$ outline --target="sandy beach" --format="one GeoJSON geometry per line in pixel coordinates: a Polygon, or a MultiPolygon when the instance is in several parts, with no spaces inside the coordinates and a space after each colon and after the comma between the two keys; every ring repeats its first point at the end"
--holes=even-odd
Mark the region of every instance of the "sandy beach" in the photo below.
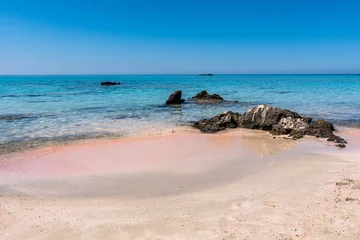
{"type": "Polygon", "coordinates": [[[61,147],[50,147],[20,154],[2,161],[0,168],[1,177],[0,184],[0,239],[284,239],[358,239],[360,235],[360,158],[360,133],[343,130],[343,136],[349,140],[347,149],[338,149],[323,140],[308,138],[298,141],[276,138],[265,132],[240,129],[216,134],[201,134],[193,132],[172,133],[151,137],[87,143],[61,147]]]}

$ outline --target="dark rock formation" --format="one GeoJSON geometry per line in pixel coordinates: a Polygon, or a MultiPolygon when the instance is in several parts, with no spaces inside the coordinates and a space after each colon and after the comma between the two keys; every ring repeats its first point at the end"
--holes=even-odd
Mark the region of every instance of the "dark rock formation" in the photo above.
{"type": "Polygon", "coordinates": [[[268,131],[274,135],[289,135],[288,139],[296,140],[301,138],[306,135],[321,138],[327,138],[327,141],[331,141],[338,144],[336,146],[343,148],[347,142],[339,136],[334,135],[333,131],[335,131],[333,124],[324,120],[319,120],[315,122],[311,123],[311,118],[303,118],[298,113],[285,109],[281,109],[267,105],[260,105],[250,109],[243,114],[232,112],[226,112],[218,115],[208,120],[205,119],[195,123],[193,126],[199,129],[203,132],[210,133],[223,130],[227,128],[234,128],[239,127],[251,129],[256,129],[268,131]]]}
{"type": "Polygon", "coordinates": [[[221,95],[215,94],[210,95],[207,91],[204,90],[202,91],[195,96],[191,98],[196,101],[207,102],[221,101],[225,100],[220,96],[221,95]]]}
{"type": "Polygon", "coordinates": [[[334,135],[330,136],[327,140],[327,141],[331,141],[336,143],[347,144],[347,141],[344,139],[338,136],[334,135]]]}
{"type": "Polygon", "coordinates": [[[306,125],[309,119],[302,118],[298,113],[287,110],[277,108],[272,106],[266,105],[260,105],[250,109],[243,114],[242,117],[241,127],[251,129],[258,129],[262,130],[271,131],[273,126],[277,125],[274,130],[274,132],[282,131],[284,130],[286,132],[293,129],[297,127],[299,128],[306,125]]]}
{"type": "Polygon", "coordinates": [[[182,91],[180,90],[178,90],[174,92],[169,96],[167,102],[166,100],[166,104],[180,104],[184,102],[184,99],[182,99],[182,91]]]}
{"type": "Polygon", "coordinates": [[[213,74],[208,73],[206,74],[199,74],[199,76],[213,76],[213,74]]]}
{"type": "Polygon", "coordinates": [[[208,120],[204,119],[194,124],[193,127],[200,129],[201,132],[208,133],[212,133],[230,128],[238,128],[241,120],[241,114],[229,111],[220,114],[208,120]]]}
{"type": "Polygon", "coordinates": [[[120,85],[120,82],[112,82],[106,81],[108,82],[101,82],[102,87],[103,86],[107,86],[120,85]]]}
{"type": "Polygon", "coordinates": [[[328,141],[335,141],[333,142],[340,141],[338,142],[346,141],[341,138],[333,134],[333,131],[335,131],[333,124],[324,120],[319,120],[313,123],[312,123],[307,127],[306,128],[291,132],[290,135],[291,136],[297,139],[301,138],[306,135],[311,136],[313,136],[319,138],[328,138],[328,141]]]}
{"type": "Polygon", "coordinates": [[[303,130],[304,134],[306,135],[318,137],[323,138],[329,138],[333,136],[333,131],[335,131],[333,124],[324,120],[318,120],[310,125],[309,127],[303,130]]]}

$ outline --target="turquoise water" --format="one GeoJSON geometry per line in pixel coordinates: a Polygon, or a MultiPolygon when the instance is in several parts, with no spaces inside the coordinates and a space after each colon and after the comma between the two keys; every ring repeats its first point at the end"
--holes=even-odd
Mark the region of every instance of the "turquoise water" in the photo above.
{"type": "Polygon", "coordinates": [[[112,76],[0,76],[0,146],[5,148],[11,145],[47,141],[89,138],[105,136],[123,136],[144,135],[158,133],[188,126],[190,122],[209,117],[227,110],[242,112],[251,107],[264,103],[293,110],[305,116],[327,119],[339,125],[359,126],[360,120],[360,76],[356,75],[217,75],[213,76],[179,75],[116,75],[112,76]],[[169,94],[178,89],[182,90],[184,99],[192,97],[201,90],[206,90],[210,93],[217,93],[229,100],[239,100],[238,104],[227,103],[221,104],[201,104],[187,103],[179,107],[169,107],[164,104],[169,94]],[[108,87],[100,86],[101,81],[120,81],[122,85],[108,87]]]}

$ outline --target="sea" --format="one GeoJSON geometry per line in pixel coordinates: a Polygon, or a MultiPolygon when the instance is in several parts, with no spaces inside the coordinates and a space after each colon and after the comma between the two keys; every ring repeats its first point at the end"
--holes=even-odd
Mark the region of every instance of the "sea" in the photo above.
{"type": "Polygon", "coordinates": [[[65,76],[0,76],[0,154],[49,144],[69,142],[75,140],[106,138],[118,138],[140,136],[146,136],[191,128],[193,122],[230,110],[242,113],[248,109],[260,104],[267,104],[295,111],[306,117],[331,121],[337,126],[360,127],[360,75],[225,75],[201,76],[195,75],[85,75],[65,76]],[[219,94],[226,100],[239,102],[226,102],[215,104],[199,104],[192,101],[187,101],[179,106],[167,106],[165,102],[170,94],[176,90],[182,90],[183,98],[187,100],[202,90],[219,94]],[[100,82],[113,81],[122,83],[115,86],[101,86],[100,82]]]}

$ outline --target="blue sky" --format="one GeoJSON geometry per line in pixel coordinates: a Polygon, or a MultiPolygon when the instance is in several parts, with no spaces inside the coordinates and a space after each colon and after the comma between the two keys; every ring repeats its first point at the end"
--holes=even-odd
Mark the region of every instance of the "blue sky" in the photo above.
{"type": "Polygon", "coordinates": [[[218,73],[360,73],[360,2],[343,0],[313,1],[304,0],[300,1],[281,0],[263,1],[258,0],[248,1],[224,0],[220,1],[190,0],[175,1],[165,0],[88,1],[82,0],[43,1],[37,0],[0,0],[0,74],[94,74],[201,73],[205,72],[218,73]]]}

